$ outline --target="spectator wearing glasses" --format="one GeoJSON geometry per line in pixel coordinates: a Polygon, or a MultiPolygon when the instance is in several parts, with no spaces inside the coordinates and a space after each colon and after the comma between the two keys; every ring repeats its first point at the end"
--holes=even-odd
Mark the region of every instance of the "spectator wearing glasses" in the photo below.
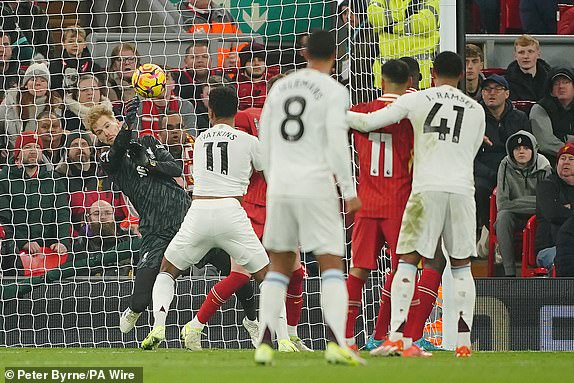
{"type": "Polygon", "coordinates": [[[134,45],[127,43],[121,43],[113,48],[111,55],[111,64],[108,70],[107,86],[109,90],[108,95],[109,100],[115,105],[119,105],[123,109],[124,104],[136,96],[131,81],[135,69],[139,66],[139,54],[134,45]]]}
{"type": "Polygon", "coordinates": [[[497,173],[501,162],[507,154],[506,143],[510,136],[522,130],[532,132],[527,115],[523,112],[514,108],[509,98],[509,85],[504,77],[496,74],[485,79],[483,83],[481,104],[485,110],[486,120],[486,128],[484,142],[475,159],[474,175],[475,179],[475,197],[477,208],[477,229],[482,231],[482,226],[488,227],[489,219],[489,199],[497,183],[497,173]]]}

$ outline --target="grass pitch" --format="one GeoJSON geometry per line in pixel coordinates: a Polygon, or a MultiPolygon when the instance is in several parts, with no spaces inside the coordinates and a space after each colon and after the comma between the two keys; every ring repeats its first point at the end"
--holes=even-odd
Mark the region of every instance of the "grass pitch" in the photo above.
{"type": "Polygon", "coordinates": [[[322,352],[290,354],[276,353],[275,365],[271,367],[256,366],[253,362],[253,350],[207,350],[200,352],[190,352],[174,349],[163,349],[147,352],[136,349],[91,349],[5,348],[0,350],[0,373],[3,377],[5,366],[18,367],[144,367],[144,383],[208,382],[291,383],[379,382],[392,383],[415,382],[419,383],[476,382],[488,383],[497,382],[563,382],[572,381],[574,374],[574,353],[528,352],[475,352],[470,359],[456,359],[453,352],[435,352],[432,358],[419,359],[393,358],[372,358],[363,353],[368,362],[367,366],[357,367],[333,366],[325,363],[322,352]]]}

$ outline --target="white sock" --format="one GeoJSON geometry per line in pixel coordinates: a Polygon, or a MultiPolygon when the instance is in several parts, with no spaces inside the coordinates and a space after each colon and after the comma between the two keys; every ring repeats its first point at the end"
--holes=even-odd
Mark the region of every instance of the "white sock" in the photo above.
{"type": "Polygon", "coordinates": [[[292,337],[290,336],[298,337],[297,326],[289,326],[288,324],[287,328],[289,336],[292,337]]]}
{"type": "Polygon", "coordinates": [[[282,307],[284,310],[289,279],[286,275],[276,272],[268,272],[266,275],[265,280],[261,283],[260,288],[261,293],[260,298],[260,330],[261,328],[259,343],[261,343],[265,334],[265,330],[268,329],[272,334],[277,331],[279,317],[281,314],[282,307]]]}
{"type": "Polygon", "coordinates": [[[476,297],[475,283],[472,274],[470,264],[462,267],[451,267],[454,283],[455,298],[454,303],[459,315],[459,319],[462,319],[468,327],[469,331],[461,332],[459,331],[457,339],[457,346],[471,346],[470,337],[470,330],[472,329],[474,309],[476,297]]]}
{"type": "Polygon", "coordinates": [[[205,324],[200,322],[197,317],[197,314],[192,320],[190,323],[193,328],[198,328],[202,331],[205,326],[205,324]]]}
{"type": "Polygon", "coordinates": [[[402,333],[397,332],[401,325],[406,321],[414,292],[417,267],[414,265],[403,262],[399,262],[391,287],[391,315],[389,340],[396,341],[402,338],[402,333]]]}
{"type": "Polygon", "coordinates": [[[328,269],[321,273],[321,304],[325,321],[333,333],[338,344],[343,347],[346,347],[345,334],[345,329],[348,305],[348,294],[344,277],[343,272],[337,269],[328,269]]]}
{"type": "Polygon", "coordinates": [[[289,340],[288,328],[286,318],[286,310],[285,305],[283,305],[277,323],[277,327],[276,332],[277,340],[284,339],[289,340]]]}
{"type": "Polygon", "coordinates": [[[154,322],[154,328],[158,326],[165,326],[166,319],[170,305],[174,296],[175,282],[171,274],[164,272],[160,272],[157,276],[153,286],[152,295],[154,322]]]}

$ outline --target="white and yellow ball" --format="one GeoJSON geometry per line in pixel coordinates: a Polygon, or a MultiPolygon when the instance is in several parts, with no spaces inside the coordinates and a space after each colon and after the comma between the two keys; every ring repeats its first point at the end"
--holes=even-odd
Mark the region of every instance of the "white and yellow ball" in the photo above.
{"type": "Polygon", "coordinates": [[[162,68],[155,64],[147,63],[142,65],[134,71],[132,78],[132,84],[137,94],[143,97],[150,98],[157,97],[164,93],[166,82],[166,74],[162,68]]]}

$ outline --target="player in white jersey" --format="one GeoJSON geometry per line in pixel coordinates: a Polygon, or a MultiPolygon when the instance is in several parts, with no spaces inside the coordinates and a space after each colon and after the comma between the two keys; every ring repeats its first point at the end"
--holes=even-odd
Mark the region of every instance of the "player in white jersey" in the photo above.
{"type": "Polygon", "coordinates": [[[397,249],[400,260],[391,288],[391,331],[388,339],[382,346],[379,354],[388,355],[399,353],[410,346],[411,339],[403,338],[402,329],[407,317],[413,293],[417,267],[420,257],[433,258],[438,241],[442,237],[447,252],[450,256],[454,281],[456,312],[460,314],[458,325],[457,356],[470,356],[470,331],[472,324],[475,296],[475,287],[470,267],[470,257],[476,256],[475,238],[476,234],[473,169],[474,159],[483,141],[485,130],[485,118],[483,108],[475,101],[456,88],[463,74],[462,59],[454,52],[443,52],[435,58],[433,69],[436,87],[399,97],[394,103],[379,111],[368,114],[348,113],[347,121],[355,129],[366,132],[397,122],[404,118],[410,119],[414,132],[414,167],[412,191],[404,212],[397,249]]]}
{"type": "Polygon", "coordinates": [[[362,360],[346,347],[344,335],[347,306],[347,292],[340,259],[344,254],[344,228],[340,211],[337,183],[342,193],[347,211],[352,212],[361,206],[357,198],[351,171],[351,159],[345,115],[349,105],[348,91],[329,76],[335,57],[335,42],[327,31],[317,31],[310,36],[306,51],[308,67],[278,81],[271,90],[265,102],[260,121],[260,134],[264,172],[267,182],[267,216],[263,240],[271,260],[270,270],[262,287],[260,311],[262,341],[255,353],[255,362],[261,364],[271,364],[273,357],[271,334],[277,327],[277,320],[285,299],[295,254],[300,244],[302,251],[314,252],[321,267],[322,279],[321,303],[330,338],[325,356],[330,363],[359,364],[362,360]]]}
{"type": "MultiPolygon", "coordinates": [[[[252,274],[255,280],[262,281],[266,273],[269,259],[250,222],[241,204],[241,200],[247,189],[252,170],[262,170],[259,143],[256,137],[232,128],[239,101],[234,87],[221,87],[211,91],[209,95],[208,114],[212,127],[196,137],[193,157],[194,169],[194,192],[191,205],[179,230],[166,249],[159,274],[156,279],[152,294],[154,319],[154,327],[142,344],[142,348],[156,348],[165,338],[165,322],[168,310],[174,295],[174,281],[183,271],[200,261],[211,248],[219,248],[228,253],[234,262],[252,274]]],[[[182,337],[187,348],[192,349],[193,343],[200,338],[187,323],[182,330],[182,337]]]]}

